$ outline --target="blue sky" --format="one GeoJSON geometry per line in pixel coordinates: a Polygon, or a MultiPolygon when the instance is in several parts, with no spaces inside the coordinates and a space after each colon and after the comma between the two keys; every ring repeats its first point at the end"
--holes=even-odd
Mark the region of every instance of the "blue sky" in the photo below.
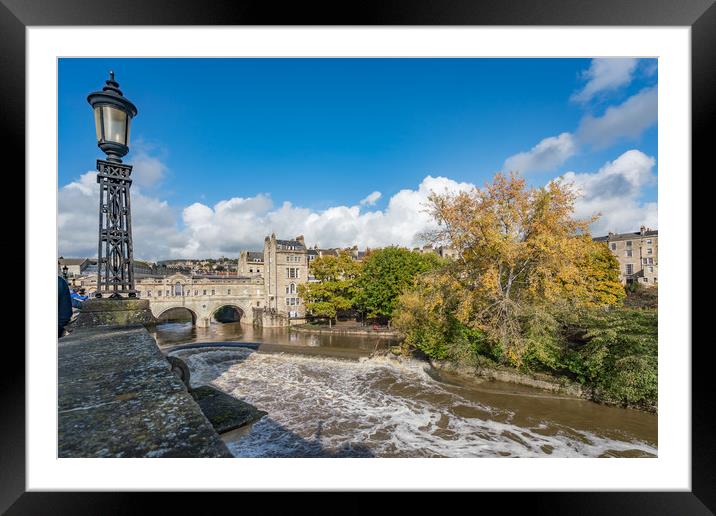
{"type": "Polygon", "coordinates": [[[270,230],[285,237],[306,234],[307,242],[322,245],[417,245],[418,226],[429,224],[418,208],[430,188],[458,189],[481,185],[497,171],[515,167],[534,185],[564,174],[585,190],[582,211],[598,209],[611,214],[592,230],[633,230],[642,222],[655,228],[657,191],[656,60],[524,59],[60,59],[59,64],[58,118],[59,130],[60,254],[90,257],[97,238],[83,220],[82,213],[93,220],[97,202],[90,175],[99,156],[87,94],[100,88],[112,69],[125,95],[137,105],[139,113],[133,123],[131,148],[124,162],[135,165],[133,195],[136,253],[140,258],[159,259],[180,256],[238,255],[240,249],[257,247],[270,230]],[[617,217],[610,206],[630,207],[617,217]]]}

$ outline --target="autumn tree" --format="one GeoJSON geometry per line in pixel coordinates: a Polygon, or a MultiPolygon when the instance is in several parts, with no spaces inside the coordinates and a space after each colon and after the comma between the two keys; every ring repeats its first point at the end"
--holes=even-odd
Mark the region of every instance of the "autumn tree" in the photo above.
{"type": "Polygon", "coordinates": [[[453,309],[458,322],[466,328],[480,332],[501,348],[508,362],[518,366],[527,348],[529,334],[534,331],[536,320],[550,319],[549,309],[554,306],[578,306],[618,302],[619,295],[613,287],[613,264],[589,237],[588,225],[595,219],[580,220],[573,217],[576,194],[572,188],[557,179],[540,188],[528,187],[525,180],[514,174],[507,176],[499,173],[484,188],[452,194],[432,193],[429,197],[429,209],[438,223],[438,229],[431,234],[431,238],[456,250],[459,257],[447,270],[455,284],[456,303],[453,309]]]}
{"type": "Polygon", "coordinates": [[[591,251],[587,251],[582,263],[577,265],[585,272],[579,285],[583,289],[579,296],[585,306],[602,307],[621,305],[626,298],[626,291],[620,280],[619,263],[617,259],[604,242],[594,242],[586,235],[583,242],[586,247],[591,247],[591,251]]]}
{"type": "Polygon", "coordinates": [[[420,274],[438,267],[445,262],[435,253],[420,253],[397,247],[389,247],[371,252],[364,260],[361,276],[356,283],[357,290],[356,305],[361,312],[368,318],[376,318],[388,321],[392,318],[397,297],[406,289],[412,286],[416,277],[420,274]]]}
{"type": "Polygon", "coordinates": [[[352,259],[349,253],[343,251],[336,256],[324,256],[316,258],[309,266],[311,274],[319,281],[299,285],[298,289],[299,295],[305,300],[307,312],[316,317],[328,319],[330,326],[340,310],[348,310],[353,306],[356,293],[356,280],[360,273],[360,264],[352,259]]]}

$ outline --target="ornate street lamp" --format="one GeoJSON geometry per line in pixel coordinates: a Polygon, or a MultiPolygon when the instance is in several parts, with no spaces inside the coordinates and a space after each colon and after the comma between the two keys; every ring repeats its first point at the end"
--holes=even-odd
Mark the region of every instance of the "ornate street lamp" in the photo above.
{"type": "Polygon", "coordinates": [[[106,160],[97,159],[97,180],[100,185],[99,210],[99,230],[97,286],[96,297],[101,298],[105,293],[111,298],[136,297],[134,278],[130,196],[129,191],[132,181],[130,177],[133,166],[124,164],[121,158],[126,155],[129,149],[129,132],[131,120],[138,113],[134,104],[124,97],[114,77],[114,73],[110,71],[110,76],[102,90],[91,93],[87,98],[94,112],[98,146],[107,156],[106,160]]]}

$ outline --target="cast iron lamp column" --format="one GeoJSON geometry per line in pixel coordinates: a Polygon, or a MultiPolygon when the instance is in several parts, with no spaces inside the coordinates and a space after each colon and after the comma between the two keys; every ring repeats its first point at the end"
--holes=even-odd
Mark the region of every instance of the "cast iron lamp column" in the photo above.
{"type": "Polygon", "coordinates": [[[114,73],[110,71],[110,76],[102,90],[91,93],[87,98],[93,110],[94,114],[98,146],[107,156],[107,160],[97,159],[97,180],[100,185],[99,208],[99,229],[97,286],[96,297],[100,298],[105,294],[114,299],[120,299],[125,295],[131,298],[136,297],[134,277],[130,194],[132,165],[123,164],[121,158],[128,153],[130,121],[138,113],[134,104],[124,97],[114,77],[114,73]]]}

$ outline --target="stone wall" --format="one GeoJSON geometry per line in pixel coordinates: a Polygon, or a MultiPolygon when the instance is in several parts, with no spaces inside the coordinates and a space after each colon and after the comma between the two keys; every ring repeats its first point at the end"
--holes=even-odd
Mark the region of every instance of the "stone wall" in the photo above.
{"type": "Polygon", "coordinates": [[[58,341],[58,457],[230,457],[229,451],[179,378],[172,373],[168,362],[148,332],[141,326],[127,327],[79,329],[58,341]]]}

